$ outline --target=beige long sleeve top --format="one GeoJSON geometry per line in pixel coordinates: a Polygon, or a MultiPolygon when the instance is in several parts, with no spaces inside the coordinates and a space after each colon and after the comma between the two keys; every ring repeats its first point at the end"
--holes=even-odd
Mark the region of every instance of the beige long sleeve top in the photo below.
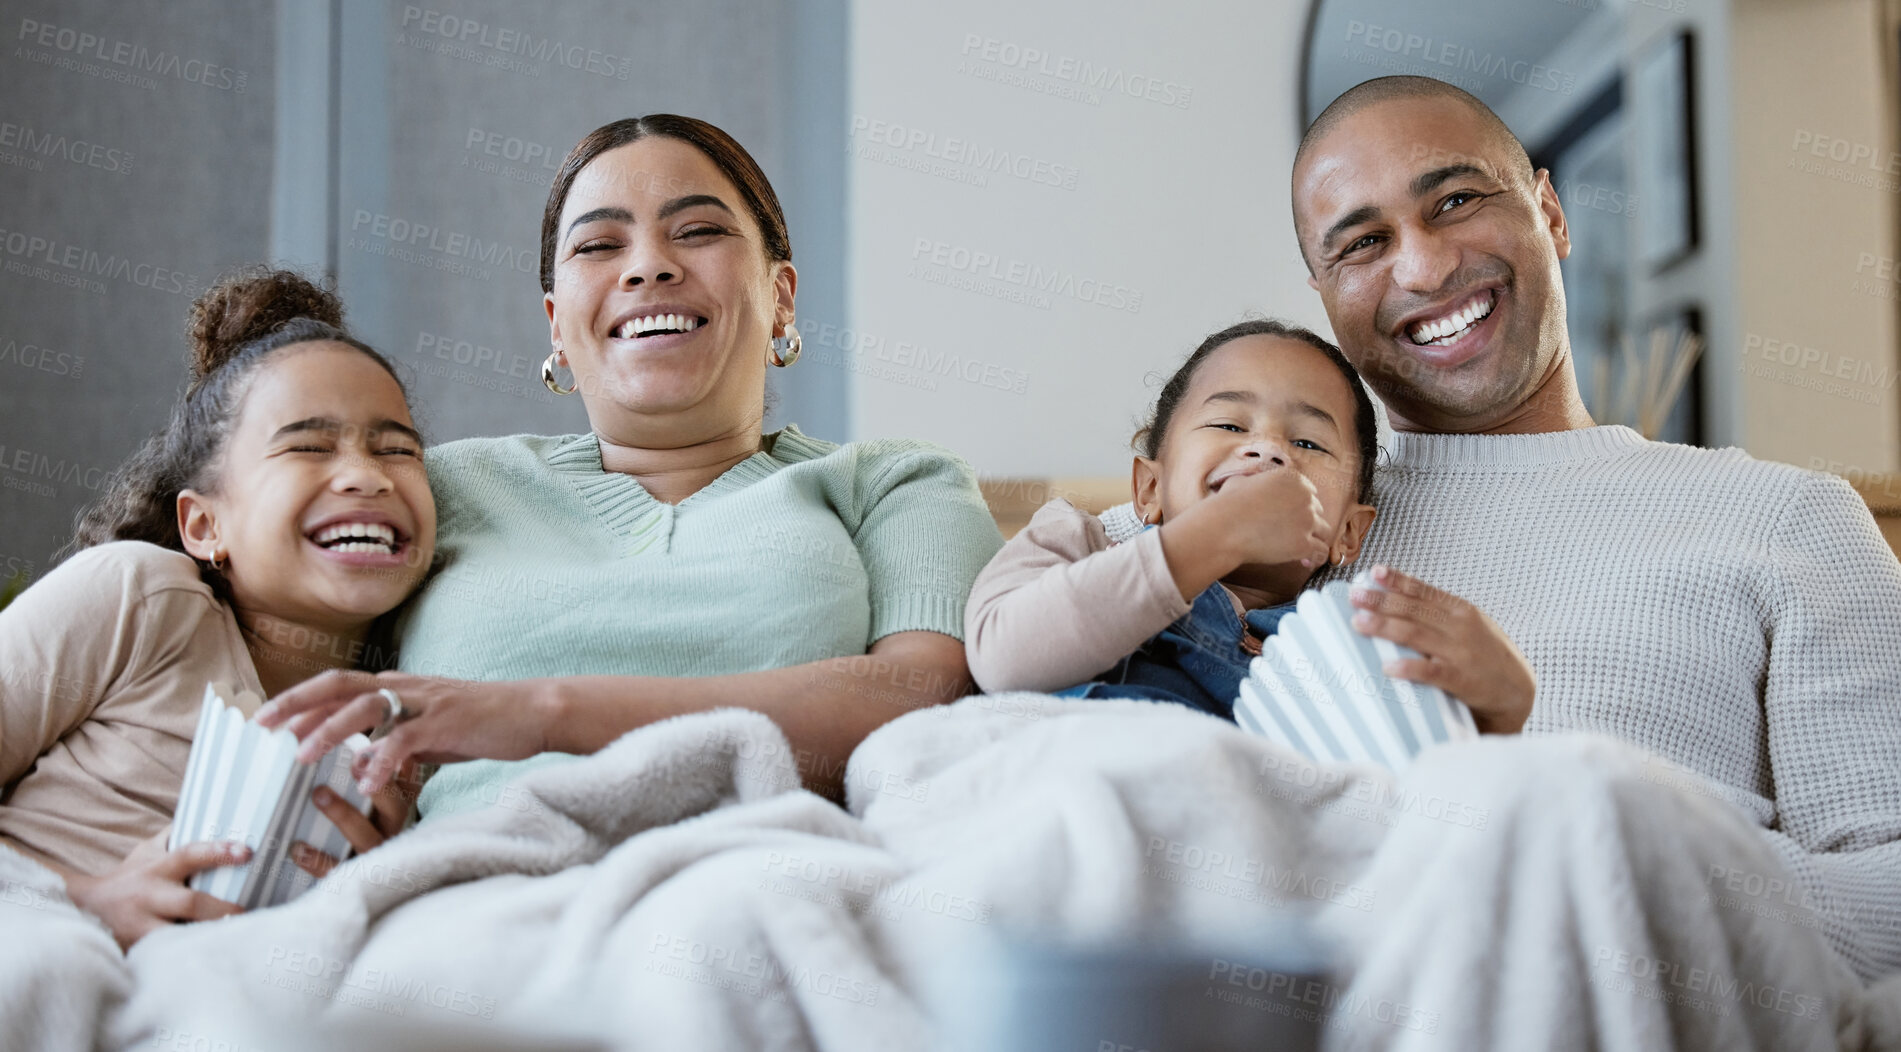
{"type": "Polygon", "coordinates": [[[142,542],[115,542],[82,551],[53,570],[0,611],[0,841],[34,859],[93,874],[107,869],[171,822],[207,682],[220,679],[262,697],[254,665],[230,609],[216,599],[188,555],[142,542]]]}
{"type": "Polygon", "coordinates": [[[1055,691],[1082,683],[1109,669],[1189,610],[1168,568],[1158,531],[1145,531],[1112,546],[1100,519],[1056,498],[1040,508],[1027,525],[997,553],[976,580],[964,614],[967,657],[973,678],[986,691],[1055,691]]]}

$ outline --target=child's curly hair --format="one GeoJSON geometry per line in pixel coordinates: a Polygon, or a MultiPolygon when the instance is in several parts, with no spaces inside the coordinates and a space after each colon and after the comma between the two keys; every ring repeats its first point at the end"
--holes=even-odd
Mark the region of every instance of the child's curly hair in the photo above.
{"type": "Polygon", "coordinates": [[[101,498],[79,514],[68,553],[116,540],[140,540],[183,552],[177,524],[176,499],[181,489],[215,492],[221,455],[258,366],[279,348],[311,341],[331,341],[354,347],[378,363],[403,387],[391,363],[383,355],[348,334],[343,325],[343,305],[337,294],[294,272],[259,266],[230,275],[205,292],[192,306],[187,328],[192,379],[165,429],[152,437],[115,473],[101,498]]]}

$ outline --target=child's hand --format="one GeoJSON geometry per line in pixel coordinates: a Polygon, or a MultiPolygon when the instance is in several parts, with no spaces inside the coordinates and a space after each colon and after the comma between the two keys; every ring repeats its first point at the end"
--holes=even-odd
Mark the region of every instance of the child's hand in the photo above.
{"type": "Polygon", "coordinates": [[[69,874],[66,881],[69,896],[76,905],[104,921],[123,950],[127,949],[151,931],[171,922],[217,919],[242,912],[239,906],[187,887],[185,881],[199,871],[243,863],[251,857],[250,848],[238,843],[205,841],[167,851],[168,830],[142,843],[115,868],[96,876],[69,874]]]}
{"type": "Polygon", "coordinates": [[[1363,634],[1384,638],[1418,651],[1422,658],[1388,661],[1384,670],[1395,678],[1436,686],[1468,706],[1481,733],[1518,733],[1531,712],[1536,684],[1531,667],[1501,628],[1474,605],[1388,567],[1373,567],[1374,580],[1385,590],[1355,587],[1349,598],[1358,609],[1352,623],[1363,634]]]}
{"type": "Polygon", "coordinates": [[[1328,530],[1322,502],[1313,481],[1296,469],[1281,467],[1229,479],[1202,504],[1228,526],[1231,549],[1241,564],[1273,565],[1297,562],[1317,568],[1328,561],[1328,530]]]}

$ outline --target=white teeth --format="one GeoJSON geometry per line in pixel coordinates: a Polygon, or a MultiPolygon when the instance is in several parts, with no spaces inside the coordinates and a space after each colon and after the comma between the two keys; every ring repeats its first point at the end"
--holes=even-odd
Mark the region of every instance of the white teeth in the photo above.
{"type": "Polygon", "coordinates": [[[388,553],[394,550],[397,538],[394,528],[380,523],[346,523],[332,524],[316,532],[311,538],[314,542],[333,551],[345,552],[356,551],[371,551],[388,553]],[[353,538],[343,543],[331,543],[342,538],[353,538]]]}
{"type": "Polygon", "coordinates": [[[1495,307],[1495,301],[1490,294],[1483,294],[1462,308],[1445,317],[1416,326],[1410,336],[1413,343],[1420,345],[1439,343],[1460,334],[1488,316],[1495,307]]]}
{"type": "Polygon", "coordinates": [[[680,331],[689,332],[698,328],[701,322],[697,316],[670,313],[652,315],[631,319],[618,328],[615,333],[617,338],[638,338],[643,335],[658,331],[680,331]]]}

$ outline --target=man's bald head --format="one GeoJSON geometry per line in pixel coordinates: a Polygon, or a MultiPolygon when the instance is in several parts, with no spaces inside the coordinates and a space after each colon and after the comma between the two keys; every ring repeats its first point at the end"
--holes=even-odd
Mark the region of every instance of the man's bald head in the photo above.
{"type": "Polygon", "coordinates": [[[1334,101],[1307,132],[1292,178],[1295,228],[1314,288],[1320,293],[1340,346],[1385,401],[1397,427],[1444,431],[1509,430],[1550,403],[1567,414],[1577,400],[1569,360],[1560,262],[1569,251],[1569,234],[1560,202],[1545,173],[1534,171],[1522,145],[1486,106],[1463,90],[1425,77],[1390,77],[1361,84],[1334,101]]]}
{"type": "Polygon", "coordinates": [[[1530,179],[1534,171],[1525,147],[1497,115],[1481,100],[1462,89],[1442,81],[1422,76],[1400,75],[1372,79],[1349,89],[1331,102],[1307,128],[1299,144],[1294,166],[1297,171],[1310,149],[1342,122],[1369,107],[1394,100],[1451,99],[1470,109],[1488,139],[1503,152],[1507,170],[1530,179]]]}
{"type": "MultiPolygon", "coordinates": [[[[1334,100],[1310,124],[1300,140],[1293,167],[1293,209],[1296,234],[1311,273],[1314,265],[1308,251],[1307,201],[1303,200],[1302,175],[1306,163],[1335,129],[1365,111],[1385,104],[1415,102],[1448,102],[1471,118],[1462,150],[1480,149],[1486,156],[1486,165],[1502,179],[1531,187],[1537,175],[1522,143],[1484,102],[1459,87],[1428,77],[1400,75],[1373,79],[1352,87],[1334,100]]],[[[1428,158],[1445,159],[1460,151],[1449,151],[1439,142],[1416,141],[1410,144],[1410,156],[1398,159],[1398,164],[1428,158]]]]}

